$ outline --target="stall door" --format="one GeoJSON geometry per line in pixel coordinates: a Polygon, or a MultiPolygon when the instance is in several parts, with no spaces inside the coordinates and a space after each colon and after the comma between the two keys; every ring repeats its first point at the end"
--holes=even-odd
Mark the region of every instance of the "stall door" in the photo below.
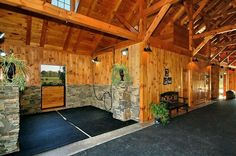
{"type": "Polygon", "coordinates": [[[62,86],[42,86],[42,109],[46,109],[51,108],[60,107],[64,106],[65,97],[64,96],[65,89],[64,88],[66,87],[62,86]]]}
{"type": "Polygon", "coordinates": [[[42,96],[42,109],[46,109],[50,108],[61,107],[65,105],[65,74],[66,74],[65,70],[65,66],[51,65],[41,65],[41,80],[42,88],[41,86],[42,96]]]}

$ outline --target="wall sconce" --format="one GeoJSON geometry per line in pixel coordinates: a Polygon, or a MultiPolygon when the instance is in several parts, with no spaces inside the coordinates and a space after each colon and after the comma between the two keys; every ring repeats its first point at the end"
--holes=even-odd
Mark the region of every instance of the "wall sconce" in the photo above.
{"type": "Polygon", "coordinates": [[[95,63],[99,63],[100,61],[99,62],[98,57],[94,57],[96,58],[92,59],[92,62],[95,63]]]}
{"type": "Polygon", "coordinates": [[[2,40],[4,38],[5,34],[6,33],[0,32],[0,40],[2,40]]]}
{"type": "Polygon", "coordinates": [[[124,56],[128,56],[128,48],[124,48],[126,49],[121,50],[122,55],[124,56]]]}
{"type": "Polygon", "coordinates": [[[199,62],[199,60],[195,57],[193,57],[192,60],[192,62],[199,62]]]}
{"type": "Polygon", "coordinates": [[[5,55],[6,57],[6,53],[2,50],[0,50],[0,56],[4,57],[5,55]]]}
{"type": "Polygon", "coordinates": [[[145,46],[144,51],[150,53],[148,52],[152,52],[152,50],[149,43],[148,43],[146,47],[145,46]]]}

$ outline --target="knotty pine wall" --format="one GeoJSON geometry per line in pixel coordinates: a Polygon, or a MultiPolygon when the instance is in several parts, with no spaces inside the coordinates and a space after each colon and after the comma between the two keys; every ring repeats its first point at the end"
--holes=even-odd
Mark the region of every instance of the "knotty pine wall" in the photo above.
{"type": "Polygon", "coordinates": [[[233,90],[236,91],[236,71],[228,71],[228,88],[229,90],[233,90]]]}
{"type": "Polygon", "coordinates": [[[141,71],[143,76],[141,79],[141,95],[140,110],[141,108],[140,118],[144,120],[142,121],[147,121],[153,118],[152,117],[150,110],[150,103],[153,102],[159,102],[159,95],[162,93],[169,91],[178,91],[181,97],[183,94],[184,86],[187,85],[188,77],[184,76],[184,72],[186,71],[187,73],[187,68],[190,61],[190,57],[182,55],[177,54],[172,52],[157,48],[152,48],[153,53],[150,53],[142,52],[142,54],[141,71]],[[172,76],[172,84],[164,85],[163,82],[165,68],[169,69],[169,74],[171,78],[172,76]]]}
{"type": "Polygon", "coordinates": [[[67,74],[66,73],[67,83],[68,85],[83,84],[89,84],[92,82],[91,73],[91,56],[85,55],[80,55],[72,53],[69,53],[65,51],[55,50],[49,50],[37,47],[27,46],[14,46],[6,44],[1,44],[0,48],[7,52],[11,49],[13,49],[15,56],[23,60],[25,60],[29,68],[29,71],[27,83],[28,86],[39,86],[41,85],[40,74],[40,68],[41,64],[56,65],[65,65],[67,74]]]}
{"type": "Polygon", "coordinates": [[[101,62],[97,64],[93,64],[93,68],[94,80],[95,84],[111,84],[111,74],[113,62],[113,60],[115,64],[125,64],[128,69],[134,85],[138,86],[139,85],[140,73],[140,48],[141,44],[139,43],[133,45],[122,48],[115,49],[115,53],[112,52],[112,49],[111,49],[107,52],[96,56],[98,57],[98,58],[101,62]],[[127,48],[129,49],[128,54],[128,56],[123,56],[120,51],[124,49],[127,48]]]}

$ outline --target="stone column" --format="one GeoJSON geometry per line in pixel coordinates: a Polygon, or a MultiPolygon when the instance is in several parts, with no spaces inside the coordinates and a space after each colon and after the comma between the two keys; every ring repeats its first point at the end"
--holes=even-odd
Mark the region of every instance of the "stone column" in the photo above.
{"type": "Polygon", "coordinates": [[[6,154],[14,152],[19,151],[18,143],[19,125],[19,117],[20,119],[19,112],[19,91],[18,87],[6,86],[0,86],[0,155],[2,154],[6,154]]]}

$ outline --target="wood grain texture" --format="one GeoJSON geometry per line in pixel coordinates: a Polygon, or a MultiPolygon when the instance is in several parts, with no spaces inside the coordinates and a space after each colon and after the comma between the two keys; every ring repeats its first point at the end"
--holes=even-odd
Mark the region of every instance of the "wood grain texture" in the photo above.
{"type": "Polygon", "coordinates": [[[42,109],[52,108],[56,107],[60,107],[64,106],[64,86],[43,86],[42,89],[42,109]]]}
{"type": "Polygon", "coordinates": [[[140,117],[142,121],[147,121],[152,119],[152,116],[150,110],[150,106],[151,102],[159,102],[159,95],[164,92],[171,91],[178,91],[182,97],[183,93],[184,85],[186,85],[186,80],[184,80],[183,75],[183,71],[188,68],[187,67],[187,66],[190,61],[190,57],[182,55],[179,55],[172,52],[157,48],[152,48],[153,52],[148,54],[144,52],[142,52],[143,54],[141,68],[141,72],[143,76],[141,83],[141,88],[140,88],[143,95],[140,95],[140,107],[141,105],[140,112],[141,116],[140,117]],[[167,85],[163,85],[163,81],[165,68],[169,69],[169,73],[172,78],[172,84],[167,85]]]}
{"type": "Polygon", "coordinates": [[[140,52],[139,54],[140,48],[140,43],[138,43],[133,45],[121,48],[116,49],[114,55],[111,48],[109,51],[105,53],[98,55],[96,55],[100,61],[101,62],[97,64],[93,64],[93,68],[94,80],[95,84],[111,84],[111,74],[113,62],[113,58],[115,64],[123,64],[127,67],[132,78],[134,86],[135,85],[139,85],[139,77],[140,71],[139,73],[140,59],[140,52]],[[121,50],[127,48],[129,49],[128,54],[128,56],[124,56],[121,54],[121,50]]]}
{"type": "Polygon", "coordinates": [[[66,66],[66,81],[68,85],[81,84],[90,84],[92,79],[91,78],[91,56],[85,55],[81,55],[74,53],[69,53],[64,51],[56,50],[52,50],[41,48],[29,46],[13,46],[6,44],[4,44],[0,47],[4,49],[2,50],[8,51],[11,49],[13,49],[15,56],[25,61],[29,68],[29,72],[27,80],[27,85],[32,86],[39,86],[41,85],[40,78],[40,68],[41,64],[57,65],[61,65],[66,66]]]}

